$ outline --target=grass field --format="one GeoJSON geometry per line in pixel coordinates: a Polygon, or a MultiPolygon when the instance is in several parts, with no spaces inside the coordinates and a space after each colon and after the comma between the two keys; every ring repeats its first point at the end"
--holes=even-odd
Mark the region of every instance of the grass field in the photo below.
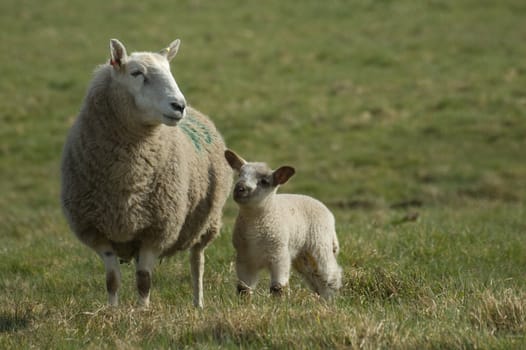
{"type": "Polygon", "coordinates": [[[317,348],[412,349],[467,348],[517,349],[526,347],[526,20],[526,4],[523,0],[483,1],[340,0],[316,1],[125,1],[2,0],[0,7],[0,61],[2,68],[0,95],[0,348],[72,349],[77,348],[317,348]],[[306,193],[321,199],[335,212],[342,251],[339,260],[344,269],[344,286],[333,304],[322,303],[307,291],[296,275],[292,278],[289,295],[278,301],[268,296],[265,275],[252,302],[239,301],[236,296],[231,233],[236,207],[229,199],[222,236],[207,250],[204,311],[192,308],[188,257],[185,253],[164,261],[154,272],[151,309],[137,310],[133,266],[123,266],[122,304],[116,309],[107,308],[102,262],[73,237],[61,213],[59,202],[59,162],[64,137],[78,110],[94,67],[109,59],[109,38],[118,37],[132,51],[160,49],[179,36],[183,44],[171,68],[188,102],[212,117],[229,145],[247,158],[267,161],[274,167],[287,163],[296,167],[298,173],[280,191],[306,193]]]}

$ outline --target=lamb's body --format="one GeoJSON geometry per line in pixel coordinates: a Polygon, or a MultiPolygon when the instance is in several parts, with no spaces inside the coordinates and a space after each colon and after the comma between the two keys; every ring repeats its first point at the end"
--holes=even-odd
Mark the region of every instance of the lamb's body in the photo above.
{"type": "Polygon", "coordinates": [[[230,165],[241,172],[234,193],[234,198],[239,205],[239,211],[234,228],[233,243],[237,253],[236,266],[239,281],[237,289],[241,292],[250,292],[257,283],[259,270],[268,269],[271,275],[271,291],[279,294],[288,283],[291,267],[295,268],[303,277],[311,289],[326,299],[331,298],[341,285],[341,269],[335,260],[339,250],[334,217],[327,207],[317,200],[309,196],[290,194],[275,194],[276,188],[293,174],[276,176],[276,174],[281,168],[273,172],[261,163],[244,163],[239,167],[229,159],[230,165]],[[268,184],[262,183],[263,178],[267,180],[268,184]]]}
{"type": "Polygon", "coordinates": [[[231,187],[231,171],[223,159],[224,142],[211,121],[198,111],[187,106],[184,118],[175,126],[141,123],[134,119],[138,113],[133,96],[119,85],[111,65],[103,65],[96,72],[79,115],[69,134],[64,150],[62,165],[62,201],[65,213],[74,232],[81,241],[99,253],[105,262],[110,303],[117,304],[116,294],[120,281],[120,274],[116,265],[117,256],[124,260],[137,259],[137,284],[142,304],[148,304],[152,265],[158,257],[169,256],[180,250],[191,249],[192,272],[194,280],[194,301],[197,306],[202,306],[202,279],[203,249],[220,232],[222,209],[231,187]]]}

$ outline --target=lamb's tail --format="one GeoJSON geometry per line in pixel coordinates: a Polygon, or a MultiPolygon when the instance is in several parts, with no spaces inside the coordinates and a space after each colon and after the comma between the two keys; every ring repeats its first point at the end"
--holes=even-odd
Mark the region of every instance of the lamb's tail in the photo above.
{"type": "Polygon", "coordinates": [[[337,256],[339,252],[340,248],[339,247],[339,243],[336,235],[335,233],[333,240],[333,252],[335,256],[337,256]]]}

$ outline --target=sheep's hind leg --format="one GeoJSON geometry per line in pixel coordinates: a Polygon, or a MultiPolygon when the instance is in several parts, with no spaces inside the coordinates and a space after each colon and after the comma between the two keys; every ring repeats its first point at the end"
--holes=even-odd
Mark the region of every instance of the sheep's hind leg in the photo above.
{"type": "Polygon", "coordinates": [[[193,302],[195,307],[199,308],[203,308],[203,286],[204,264],[205,260],[204,251],[204,247],[198,246],[193,246],[190,251],[190,263],[192,279],[193,297],[193,302]]]}
{"type": "Polygon", "coordinates": [[[120,286],[121,275],[117,256],[110,244],[106,245],[102,245],[95,249],[98,254],[102,259],[104,263],[106,274],[106,287],[108,294],[108,304],[112,306],[118,306],[118,295],[117,293],[120,286]]]}
{"type": "Polygon", "coordinates": [[[140,306],[147,308],[150,302],[150,291],[152,283],[152,274],[153,268],[158,256],[151,248],[141,247],[137,260],[136,265],[136,280],[137,288],[139,296],[138,302],[140,306]]]}
{"type": "Polygon", "coordinates": [[[192,278],[193,300],[194,306],[198,308],[203,308],[203,282],[204,272],[205,256],[204,252],[208,244],[219,234],[221,225],[221,208],[217,208],[220,210],[216,214],[215,219],[211,219],[208,227],[198,243],[191,247],[190,252],[190,265],[192,278]]]}

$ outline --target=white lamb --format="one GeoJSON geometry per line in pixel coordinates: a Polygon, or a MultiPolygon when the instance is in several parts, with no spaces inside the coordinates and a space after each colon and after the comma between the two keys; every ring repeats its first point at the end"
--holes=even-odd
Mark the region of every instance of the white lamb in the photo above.
{"type": "Polygon", "coordinates": [[[169,63],[177,53],[180,41],[176,40],[159,53],[139,52],[128,56],[124,45],[113,38],[110,43],[111,61],[97,68],[78,116],[70,131],[63,151],[61,199],[65,215],[73,231],[82,242],[97,252],[104,262],[109,304],[117,305],[121,277],[118,260],[136,260],[136,280],[140,305],[149,306],[153,267],[158,258],[169,256],[180,250],[190,249],[190,260],[194,303],[198,308],[203,306],[203,289],[204,249],[220,231],[222,210],[232,184],[232,172],[223,159],[225,145],[214,125],[206,116],[188,106],[171,73],[169,63]]]}
{"type": "Polygon", "coordinates": [[[326,299],[330,299],[341,286],[341,269],[336,260],[339,249],[334,217],[327,207],[317,200],[307,196],[290,194],[276,194],[278,186],[284,184],[295,172],[294,167],[284,166],[273,171],[264,163],[247,162],[232,151],[226,149],[225,156],[231,167],[240,174],[234,188],[233,196],[239,207],[239,213],[236,220],[233,235],[233,243],[236,250],[236,268],[238,279],[238,292],[242,294],[250,294],[257,284],[258,272],[262,269],[269,269],[271,278],[270,290],[273,295],[281,295],[289,280],[291,265],[299,272],[312,290],[326,299]]]}

